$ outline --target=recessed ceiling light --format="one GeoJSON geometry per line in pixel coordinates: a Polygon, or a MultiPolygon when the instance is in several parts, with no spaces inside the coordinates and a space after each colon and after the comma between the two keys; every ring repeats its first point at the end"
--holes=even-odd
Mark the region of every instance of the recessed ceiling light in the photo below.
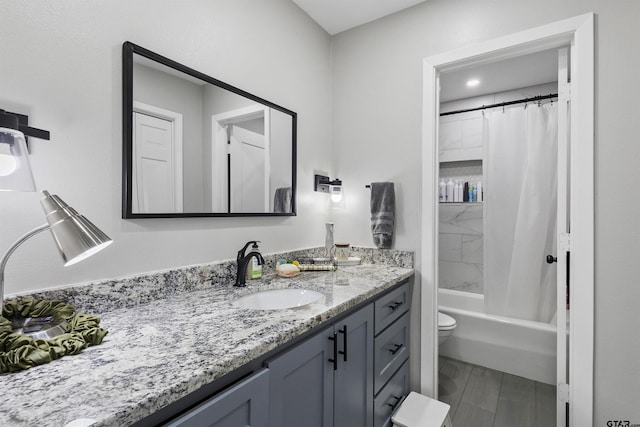
{"type": "Polygon", "coordinates": [[[467,87],[474,87],[479,85],[480,83],[481,82],[477,79],[471,79],[466,82],[467,87]]]}

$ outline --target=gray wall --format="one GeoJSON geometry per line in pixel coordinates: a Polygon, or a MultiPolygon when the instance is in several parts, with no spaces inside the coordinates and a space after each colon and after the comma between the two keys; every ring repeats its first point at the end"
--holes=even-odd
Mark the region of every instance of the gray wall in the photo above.
{"type": "Polygon", "coordinates": [[[640,318],[637,314],[640,290],[636,265],[640,255],[640,230],[637,226],[640,203],[631,193],[630,183],[638,182],[637,166],[640,156],[638,109],[637,104],[640,91],[635,81],[640,64],[640,3],[632,0],[543,0],[532,2],[505,0],[430,0],[412,8],[353,30],[339,34],[333,38],[333,163],[335,172],[347,185],[349,209],[335,218],[337,234],[353,244],[372,244],[368,225],[360,219],[368,213],[368,195],[363,185],[373,180],[391,180],[396,182],[398,213],[396,247],[400,249],[416,249],[420,260],[420,218],[422,75],[422,59],[443,52],[591,11],[596,12],[596,61],[595,172],[596,212],[595,235],[596,248],[595,331],[595,365],[594,426],[605,426],[608,419],[622,419],[640,424],[640,344],[636,334],[640,327],[640,318]]]}

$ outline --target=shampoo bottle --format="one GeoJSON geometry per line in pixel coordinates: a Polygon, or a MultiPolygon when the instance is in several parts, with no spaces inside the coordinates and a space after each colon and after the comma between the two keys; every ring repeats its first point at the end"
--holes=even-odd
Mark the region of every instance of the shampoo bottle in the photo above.
{"type": "Polygon", "coordinates": [[[454,185],[454,193],[453,202],[459,202],[459,193],[460,185],[458,181],[456,181],[454,185]]]}
{"type": "Polygon", "coordinates": [[[483,202],[483,193],[482,182],[478,182],[476,188],[476,198],[477,202],[483,202]]]}
{"type": "Polygon", "coordinates": [[[452,180],[451,179],[447,182],[446,187],[446,202],[453,202],[454,188],[454,184],[452,180]]]}
{"type": "Polygon", "coordinates": [[[444,181],[444,179],[442,179],[439,185],[439,202],[445,202],[446,196],[446,185],[444,181]]]}

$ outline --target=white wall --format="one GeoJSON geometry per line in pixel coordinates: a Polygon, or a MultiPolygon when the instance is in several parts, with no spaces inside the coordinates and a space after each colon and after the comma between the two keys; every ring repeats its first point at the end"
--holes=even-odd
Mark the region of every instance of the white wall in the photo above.
{"type": "MultiPolygon", "coordinates": [[[[330,37],[290,0],[208,0],[183,2],[162,0],[116,0],[87,2],[80,0],[2,0],[0,34],[0,108],[29,114],[31,125],[51,131],[51,142],[32,140],[31,160],[37,186],[58,195],[106,231],[116,241],[106,251],[70,268],[63,268],[50,237],[42,235],[30,240],[13,255],[6,270],[7,294],[235,257],[236,252],[249,239],[261,240],[264,253],[322,245],[327,217],[322,198],[312,192],[313,169],[330,169],[330,129],[331,58],[330,37]],[[126,39],[298,113],[298,217],[279,218],[238,218],[121,220],[122,108],[121,45],[126,39]]],[[[38,193],[0,193],[0,248],[3,252],[19,235],[44,222],[38,193]]]]}
{"type": "MultiPolygon", "coordinates": [[[[640,156],[638,109],[637,102],[640,90],[634,82],[640,65],[639,45],[640,29],[637,24],[640,13],[640,3],[632,0],[543,0],[532,2],[505,0],[430,0],[412,8],[334,37],[333,116],[334,169],[349,191],[349,210],[335,218],[336,230],[344,230],[345,235],[339,239],[362,245],[371,243],[368,228],[359,218],[368,211],[368,196],[363,185],[372,180],[394,180],[399,194],[396,248],[420,249],[420,220],[422,59],[446,51],[592,11],[596,13],[596,158],[595,171],[596,211],[595,369],[594,426],[605,426],[608,419],[620,419],[640,423],[640,364],[637,356],[640,352],[640,342],[635,338],[640,327],[640,318],[637,314],[640,290],[636,265],[640,255],[640,230],[637,226],[640,202],[630,195],[630,185],[621,184],[638,182],[637,166],[640,156]]],[[[413,338],[417,339],[414,326],[413,338]]]]}

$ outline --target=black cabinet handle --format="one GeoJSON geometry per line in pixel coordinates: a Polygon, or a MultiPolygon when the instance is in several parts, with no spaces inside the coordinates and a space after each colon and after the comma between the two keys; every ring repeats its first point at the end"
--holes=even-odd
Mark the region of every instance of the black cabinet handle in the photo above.
{"type": "Polygon", "coordinates": [[[546,262],[549,264],[553,264],[551,263],[557,262],[557,257],[553,257],[552,255],[547,255],[546,258],[546,262]]]}
{"type": "Polygon", "coordinates": [[[400,351],[400,350],[403,346],[403,344],[395,344],[393,349],[389,349],[390,353],[393,355],[394,355],[400,351]]]}
{"type": "Polygon", "coordinates": [[[328,337],[329,341],[333,341],[333,357],[332,359],[328,359],[329,362],[333,363],[333,371],[337,370],[337,357],[338,359],[337,352],[337,333],[334,332],[333,336],[328,337]]]}
{"type": "Polygon", "coordinates": [[[392,304],[387,306],[393,311],[394,311],[400,306],[404,303],[400,301],[400,302],[397,301],[392,304]]]}
{"type": "Polygon", "coordinates": [[[386,404],[392,408],[392,412],[395,410],[401,400],[401,397],[393,395],[390,397],[395,400],[393,403],[388,403],[386,404]]]}
{"type": "Polygon", "coordinates": [[[338,331],[339,333],[343,334],[343,351],[339,351],[339,354],[342,354],[344,362],[347,362],[347,346],[348,348],[347,339],[347,327],[345,324],[342,329],[338,331]]]}

